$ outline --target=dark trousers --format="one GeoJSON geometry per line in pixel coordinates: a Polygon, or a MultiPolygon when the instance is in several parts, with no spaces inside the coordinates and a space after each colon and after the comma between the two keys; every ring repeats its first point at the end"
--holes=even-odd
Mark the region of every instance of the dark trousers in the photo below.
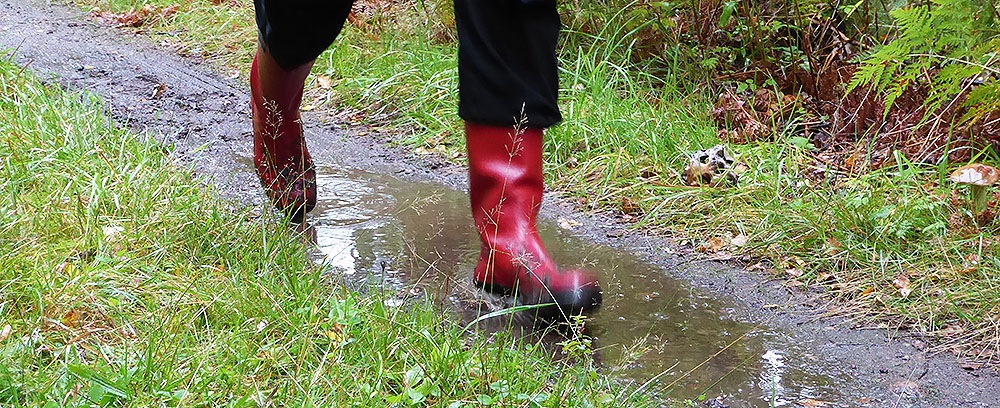
{"type": "MultiPolygon", "coordinates": [[[[560,23],[555,0],[453,0],[459,40],[459,115],[467,121],[494,126],[513,126],[524,116],[529,127],[544,128],[557,123],[562,119],[557,105],[558,83],[556,48],[560,23]]],[[[350,11],[353,0],[255,0],[256,19],[262,46],[283,67],[290,70],[315,59],[333,42],[341,30],[350,11]]]]}

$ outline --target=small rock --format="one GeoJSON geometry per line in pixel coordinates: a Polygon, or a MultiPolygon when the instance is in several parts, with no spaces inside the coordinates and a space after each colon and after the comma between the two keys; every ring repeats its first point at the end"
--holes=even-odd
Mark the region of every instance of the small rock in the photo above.
{"type": "Polygon", "coordinates": [[[730,408],[730,406],[724,403],[724,397],[718,396],[716,398],[704,401],[703,405],[710,408],[730,408]]]}

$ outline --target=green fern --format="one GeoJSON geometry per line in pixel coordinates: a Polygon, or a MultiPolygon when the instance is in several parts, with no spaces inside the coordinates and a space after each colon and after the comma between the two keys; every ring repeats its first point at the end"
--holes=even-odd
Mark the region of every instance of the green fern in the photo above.
{"type": "Polygon", "coordinates": [[[884,94],[886,114],[900,95],[919,81],[930,85],[930,92],[925,104],[925,120],[941,108],[951,105],[964,96],[963,104],[968,110],[963,122],[976,121],[1000,107],[1000,85],[996,82],[1000,69],[1000,0],[934,0],[929,3],[899,8],[890,13],[897,23],[897,36],[890,42],[876,49],[865,58],[849,84],[848,90],[867,85],[884,94]]]}

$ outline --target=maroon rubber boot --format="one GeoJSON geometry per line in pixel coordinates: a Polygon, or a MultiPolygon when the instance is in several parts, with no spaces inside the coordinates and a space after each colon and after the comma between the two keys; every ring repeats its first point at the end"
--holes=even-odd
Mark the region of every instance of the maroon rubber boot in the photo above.
{"type": "Polygon", "coordinates": [[[542,146],[543,130],[506,128],[467,123],[466,132],[469,166],[470,196],[474,220],[481,239],[481,251],[474,275],[475,284],[488,291],[499,294],[516,294],[520,304],[532,305],[550,303],[555,305],[531,310],[540,320],[551,322],[596,309],[602,303],[602,293],[595,274],[584,270],[562,270],[557,267],[542,243],[536,228],[536,221],[544,190],[542,146]]]}
{"type": "Polygon", "coordinates": [[[317,198],[315,169],[305,143],[299,112],[305,81],[312,67],[310,63],[291,71],[284,70],[264,51],[259,49],[252,65],[250,77],[254,134],[254,160],[257,173],[269,198],[278,209],[288,214],[292,221],[301,222],[306,214],[315,207],[317,198]]]}

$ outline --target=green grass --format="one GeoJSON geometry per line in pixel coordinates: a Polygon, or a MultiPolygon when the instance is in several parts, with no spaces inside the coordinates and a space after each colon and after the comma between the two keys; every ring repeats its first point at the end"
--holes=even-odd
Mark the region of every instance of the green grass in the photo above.
{"type": "MultiPolygon", "coordinates": [[[[586,208],[635,210],[639,225],[677,235],[697,244],[710,238],[748,235],[748,245],[727,250],[764,258],[769,272],[805,285],[820,285],[839,301],[837,311],[893,327],[909,328],[938,339],[941,349],[955,347],[970,358],[987,359],[1000,353],[999,264],[995,224],[978,226],[969,212],[962,190],[955,191],[945,178],[951,164],[917,165],[897,155],[898,166],[857,176],[825,170],[803,141],[779,131],[772,140],[731,147],[751,168],[737,188],[677,188],[686,153],[722,142],[707,112],[714,96],[698,85],[703,67],[690,66],[681,49],[671,61],[642,61],[632,55],[634,35],[621,27],[636,27],[627,11],[587,10],[580,19],[568,18],[560,51],[564,123],[548,131],[546,174],[551,188],[579,199],[586,208]],[[904,296],[892,281],[902,282],[907,277],[912,292],[904,296]]],[[[358,125],[375,126],[393,135],[393,141],[423,151],[433,151],[461,162],[464,146],[456,111],[455,44],[447,2],[431,1],[366,18],[365,27],[348,27],[335,45],[319,58],[314,73],[333,78],[333,87],[324,90],[313,80],[307,86],[307,106],[337,113],[358,125]]],[[[245,71],[254,50],[252,4],[247,1],[216,6],[207,1],[184,2],[178,15],[156,23],[151,29],[180,32],[172,41],[181,50],[199,49],[225,72],[245,71]]],[[[132,0],[79,0],[83,4],[123,11],[143,2],[132,0]]],[[[985,154],[981,160],[996,162],[985,154]]]]}
{"type": "MultiPolygon", "coordinates": [[[[230,209],[185,170],[178,167],[158,145],[110,124],[96,98],[46,86],[6,60],[0,60],[0,281],[0,406],[373,406],[644,406],[644,397],[594,371],[585,349],[573,358],[552,362],[540,346],[499,334],[487,341],[474,340],[428,305],[400,308],[387,307],[378,296],[359,295],[330,283],[329,273],[309,260],[301,240],[282,225],[230,209]]],[[[581,337],[566,346],[587,344],[581,337]]]]}

